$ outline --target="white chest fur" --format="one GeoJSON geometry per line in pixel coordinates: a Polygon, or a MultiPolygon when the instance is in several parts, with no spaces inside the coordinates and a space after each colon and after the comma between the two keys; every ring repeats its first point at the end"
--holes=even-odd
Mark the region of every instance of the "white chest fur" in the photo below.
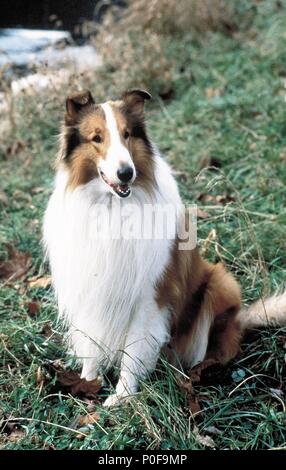
{"type": "MultiPolygon", "coordinates": [[[[106,225],[106,233],[98,232],[98,225],[102,223],[103,214],[98,212],[98,202],[109,208],[115,197],[108,193],[101,194],[100,182],[94,181],[71,192],[65,190],[67,175],[61,171],[57,176],[55,189],[50,199],[44,221],[44,241],[51,266],[52,276],[60,313],[67,325],[71,345],[79,358],[93,358],[92,369],[98,369],[101,365],[105,366],[118,359],[133,315],[144,297],[153,295],[156,283],[162,275],[169,261],[173,242],[172,237],[161,239],[126,239],[121,237],[114,239],[114,235],[122,221],[115,218],[106,225]]],[[[181,204],[175,181],[171,175],[169,167],[157,155],[155,176],[157,188],[152,198],[142,189],[134,189],[131,198],[115,202],[142,208],[144,204],[181,204]]],[[[173,240],[176,234],[176,223],[173,225],[173,240]]]]}

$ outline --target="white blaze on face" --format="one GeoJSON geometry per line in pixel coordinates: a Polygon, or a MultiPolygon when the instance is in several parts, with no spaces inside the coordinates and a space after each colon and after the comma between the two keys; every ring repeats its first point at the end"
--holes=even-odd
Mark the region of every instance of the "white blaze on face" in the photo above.
{"type": "Polygon", "coordinates": [[[109,133],[110,143],[105,160],[101,161],[100,168],[109,179],[116,183],[120,182],[117,175],[117,171],[123,166],[126,165],[130,166],[133,170],[134,178],[129,182],[132,183],[135,177],[135,167],[129,152],[127,148],[122,144],[116,120],[114,113],[110,104],[104,102],[101,106],[104,111],[106,120],[106,126],[109,133]]]}

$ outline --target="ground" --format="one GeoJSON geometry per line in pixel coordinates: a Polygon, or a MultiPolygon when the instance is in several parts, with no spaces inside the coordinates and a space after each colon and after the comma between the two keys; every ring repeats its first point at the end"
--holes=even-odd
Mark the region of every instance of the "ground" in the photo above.
{"type": "MultiPolygon", "coordinates": [[[[205,448],[230,449],[269,449],[286,447],[285,379],[286,327],[252,332],[243,342],[241,354],[226,367],[209,369],[194,389],[199,406],[195,415],[192,401],[178,384],[173,372],[162,358],[156,372],[141,384],[141,392],[125,406],[111,410],[102,408],[103,397],[109,393],[107,386],[93,402],[64,391],[56,382],[53,365],[77,369],[74,361],[66,352],[62,339],[61,327],[56,321],[56,307],[51,288],[33,287],[27,280],[34,276],[45,277],[49,267],[44,263],[41,244],[41,228],[43,212],[52,188],[52,164],[56,154],[58,125],[64,110],[64,93],[20,97],[15,104],[18,114],[10,116],[11,131],[1,144],[0,169],[1,192],[0,209],[0,259],[8,260],[8,243],[18,252],[9,255],[16,259],[19,251],[31,254],[31,263],[27,275],[13,282],[2,282],[0,300],[1,369],[0,374],[0,446],[9,449],[141,449],[201,449],[205,448]]],[[[285,25],[286,15],[285,2],[258,2],[261,9],[246,29],[226,35],[220,32],[207,32],[200,40],[180,39],[184,46],[184,66],[179,69],[172,83],[172,99],[164,102],[157,94],[147,112],[149,132],[174,170],[184,201],[199,206],[198,241],[205,256],[212,261],[223,261],[241,283],[244,303],[248,303],[285,285],[286,265],[286,168],[285,79],[286,42],[285,25]]]]}

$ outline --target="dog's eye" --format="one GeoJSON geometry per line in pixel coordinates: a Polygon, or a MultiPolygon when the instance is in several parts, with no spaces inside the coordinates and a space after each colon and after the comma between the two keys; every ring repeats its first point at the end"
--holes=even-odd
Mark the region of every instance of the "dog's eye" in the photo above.
{"type": "Polygon", "coordinates": [[[97,143],[101,143],[103,141],[102,137],[98,134],[94,136],[93,141],[97,143]]]}
{"type": "Polygon", "coordinates": [[[128,131],[125,131],[124,134],[124,139],[127,140],[128,139],[130,135],[128,131]]]}

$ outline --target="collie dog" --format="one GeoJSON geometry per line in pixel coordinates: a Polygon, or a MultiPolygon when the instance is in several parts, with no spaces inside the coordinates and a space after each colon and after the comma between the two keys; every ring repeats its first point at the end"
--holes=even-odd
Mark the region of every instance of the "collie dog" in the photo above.
{"type": "Polygon", "coordinates": [[[182,212],[172,219],[168,237],[133,237],[113,236],[123,224],[144,206],[182,206],[176,182],[167,163],[163,160],[147,133],[144,116],[144,102],[152,97],[144,90],[132,90],[124,93],[119,100],[96,104],[90,92],[85,91],[69,96],[66,101],[66,113],[61,135],[54,190],[49,201],[44,220],[44,242],[50,265],[60,316],[64,321],[70,346],[82,364],[82,377],[90,381],[114,364],[120,366],[120,376],[114,394],[106,399],[105,406],[113,405],[137,391],[138,380],[154,369],[160,352],[164,348],[171,363],[190,368],[207,360],[226,363],[239,352],[241,337],[246,328],[286,323],[286,293],[260,300],[248,308],[242,308],[239,284],[221,263],[212,264],[203,259],[196,248],[179,249],[178,228],[181,224],[182,212]],[[108,217],[114,208],[129,209],[119,217],[108,217]]]}

